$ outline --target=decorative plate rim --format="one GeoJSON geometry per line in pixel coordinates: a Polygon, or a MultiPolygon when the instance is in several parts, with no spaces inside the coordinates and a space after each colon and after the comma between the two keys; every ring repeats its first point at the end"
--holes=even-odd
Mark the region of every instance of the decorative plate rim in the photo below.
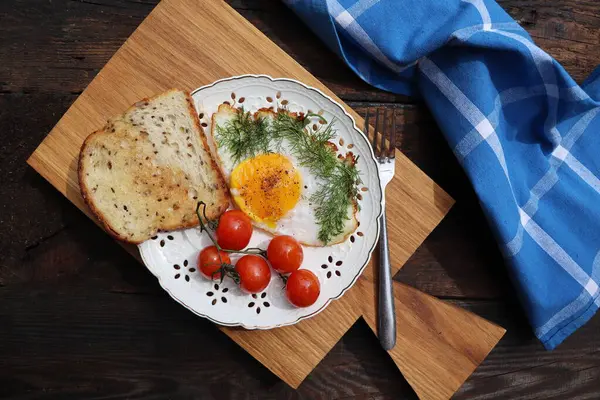
{"type": "MultiPolygon", "coordinates": [[[[264,326],[248,326],[242,322],[238,323],[234,323],[224,322],[216,320],[210,316],[196,311],[178,298],[163,284],[161,276],[157,275],[149,268],[150,272],[156,277],[162,289],[169,294],[169,296],[185,308],[198,316],[206,319],[220,326],[233,327],[241,327],[248,330],[267,330],[281,327],[294,325],[303,320],[314,317],[328,307],[332,301],[337,300],[343,296],[356,282],[362,274],[370,261],[374,250],[377,245],[380,233],[380,226],[379,222],[383,211],[384,195],[380,184],[377,184],[377,191],[380,196],[380,202],[374,204],[377,208],[375,221],[377,225],[375,239],[370,249],[369,249],[367,258],[352,280],[337,296],[329,298],[319,309],[309,314],[298,317],[296,320],[279,324],[264,326]]],[[[281,81],[294,83],[299,85],[311,92],[315,93],[336,106],[342,111],[344,115],[350,119],[353,128],[365,142],[370,152],[371,158],[375,164],[375,171],[377,178],[377,182],[380,183],[380,177],[378,165],[372,146],[365,134],[357,127],[355,119],[350,115],[342,105],[319,89],[305,84],[293,78],[274,78],[265,74],[243,74],[220,79],[213,82],[213,83],[202,86],[190,92],[192,97],[202,90],[210,88],[220,83],[248,78],[265,78],[273,82],[281,81]]],[[[148,263],[142,251],[139,251],[141,259],[147,268],[148,263]]],[[[145,242],[137,246],[141,247],[145,242]]]]}

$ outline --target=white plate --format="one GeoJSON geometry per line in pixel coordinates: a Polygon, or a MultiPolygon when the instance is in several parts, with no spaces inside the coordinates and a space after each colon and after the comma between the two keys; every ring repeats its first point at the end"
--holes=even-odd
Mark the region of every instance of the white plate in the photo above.
{"type": "MultiPolygon", "coordinates": [[[[221,80],[195,90],[192,94],[194,101],[207,135],[210,135],[210,119],[220,104],[226,101],[236,106],[242,105],[246,111],[254,111],[260,108],[284,106],[293,111],[322,111],[327,122],[334,120],[338,136],[335,140],[341,152],[351,151],[360,157],[357,164],[362,181],[359,218],[360,226],[344,243],[322,248],[304,247],[304,260],[301,268],[313,271],[321,282],[321,293],[316,303],[306,308],[296,308],[287,302],[280,278],[274,272],[270,283],[263,293],[253,296],[244,293],[227,277],[222,284],[205,279],[196,269],[196,260],[200,250],[211,243],[207,236],[195,228],[161,234],[139,245],[140,252],[145,265],[159,280],[161,286],[178,302],[193,312],[218,324],[229,326],[241,326],[248,329],[265,329],[294,324],[303,319],[314,316],[324,309],[331,301],[340,297],[353,285],[367,264],[377,241],[379,230],[378,218],[381,213],[382,192],[380,186],[377,165],[370,145],[366,137],[358,130],[352,117],[336,102],[322,92],[291,79],[276,79],[262,75],[244,75],[221,80]]],[[[271,236],[263,231],[255,230],[249,246],[265,248],[271,236]]]]}

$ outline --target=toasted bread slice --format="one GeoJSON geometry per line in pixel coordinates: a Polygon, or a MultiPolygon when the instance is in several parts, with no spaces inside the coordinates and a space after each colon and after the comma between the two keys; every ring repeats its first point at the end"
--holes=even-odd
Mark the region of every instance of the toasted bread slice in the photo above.
{"type": "Polygon", "coordinates": [[[217,164],[227,183],[229,183],[229,178],[232,171],[226,167],[232,165],[233,161],[228,152],[219,151],[218,145],[216,140],[217,130],[217,126],[226,126],[230,121],[234,120],[237,114],[240,110],[234,108],[228,104],[221,104],[218,108],[217,112],[213,113],[211,120],[211,131],[209,137],[209,143],[217,164]]]}
{"type": "Polygon", "coordinates": [[[103,129],[90,135],[82,146],[79,161],[79,181],[82,195],[89,207],[109,232],[119,239],[131,243],[140,243],[152,237],[159,231],[166,231],[195,226],[199,223],[195,213],[197,201],[206,202],[206,214],[209,219],[217,219],[229,206],[228,188],[212,156],[189,93],[177,90],[170,91],[138,102],[121,116],[111,119],[103,129]]]}

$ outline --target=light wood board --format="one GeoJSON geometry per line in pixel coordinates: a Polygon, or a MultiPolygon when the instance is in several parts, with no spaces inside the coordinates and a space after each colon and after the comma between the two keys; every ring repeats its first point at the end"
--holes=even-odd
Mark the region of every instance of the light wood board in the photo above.
{"type": "MultiPolygon", "coordinates": [[[[220,0],[163,0],[113,57],[76,101],[27,162],[85,213],[90,215],[80,195],[76,174],[77,158],[80,146],[87,135],[104,124],[108,117],[120,113],[137,100],[174,87],[190,90],[228,76],[251,73],[293,78],[320,89],[342,104],[340,99],[230,7],[220,0]]],[[[463,310],[449,306],[434,298],[403,285],[395,284],[398,332],[398,345],[390,354],[406,378],[421,398],[441,399],[450,397],[485,357],[504,333],[503,329],[463,310]]],[[[375,327],[376,316],[374,268],[370,264],[355,287],[317,316],[293,326],[266,331],[249,331],[227,328],[222,330],[268,368],[293,387],[297,387],[359,317],[364,317],[371,327],[375,327]]],[[[387,188],[388,225],[391,243],[391,255],[395,274],[454,204],[450,197],[401,153],[397,152],[395,178],[387,188]]],[[[352,109],[345,107],[361,127],[363,121],[352,109]]]]}

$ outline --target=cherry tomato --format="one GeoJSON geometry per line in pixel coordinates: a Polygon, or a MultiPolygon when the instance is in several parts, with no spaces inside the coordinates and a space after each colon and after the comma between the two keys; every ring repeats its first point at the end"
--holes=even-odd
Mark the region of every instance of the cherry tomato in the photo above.
{"type": "Polygon", "coordinates": [[[219,252],[216,246],[210,246],[203,249],[200,253],[198,257],[198,268],[203,275],[210,279],[221,279],[221,273],[216,271],[220,270],[221,264],[221,259],[223,263],[231,264],[230,256],[226,252],[222,251],[219,252]],[[219,259],[219,253],[221,257],[219,259]]]}
{"type": "Polygon", "coordinates": [[[216,240],[220,247],[224,249],[235,250],[241,250],[247,246],[252,235],[252,227],[250,218],[240,210],[228,210],[220,217],[218,226],[216,230],[216,240]]]}
{"type": "Polygon", "coordinates": [[[271,271],[265,259],[256,255],[245,255],[237,261],[235,268],[240,278],[240,287],[248,293],[259,293],[267,287],[271,278],[271,271]]]}
{"type": "Polygon", "coordinates": [[[278,236],[271,240],[267,249],[267,258],[275,270],[280,273],[285,274],[290,273],[298,269],[302,263],[303,259],[303,250],[299,242],[291,236],[285,235],[278,236]]]}
{"type": "Polygon", "coordinates": [[[307,307],[315,303],[320,293],[320,284],[318,279],[315,274],[308,270],[301,269],[291,273],[287,281],[286,288],[286,294],[289,302],[298,307],[307,307]]]}

